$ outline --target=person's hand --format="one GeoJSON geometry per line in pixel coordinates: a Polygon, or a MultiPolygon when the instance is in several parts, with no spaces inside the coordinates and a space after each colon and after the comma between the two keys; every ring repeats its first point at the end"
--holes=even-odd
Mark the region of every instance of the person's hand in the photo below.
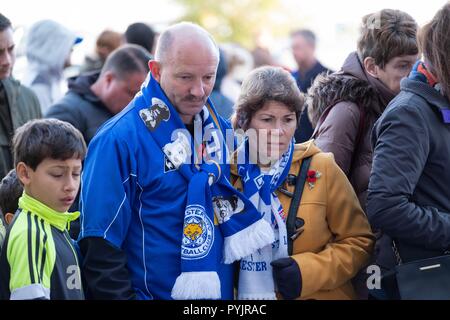
{"type": "Polygon", "coordinates": [[[278,289],[278,291],[284,299],[289,300],[297,298],[301,295],[302,286],[302,282],[301,273],[298,265],[295,260],[290,257],[275,260],[270,263],[273,268],[273,272],[274,280],[278,289]]]}

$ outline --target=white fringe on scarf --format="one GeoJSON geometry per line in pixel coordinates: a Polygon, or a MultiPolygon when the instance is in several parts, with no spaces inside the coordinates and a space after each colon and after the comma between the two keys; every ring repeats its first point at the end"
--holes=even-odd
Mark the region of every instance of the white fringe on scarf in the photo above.
{"type": "Polygon", "coordinates": [[[219,278],[217,272],[182,272],[177,278],[172,290],[171,295],[173,299],[178,300],[203,299],[221,299],[221,287],[219,278]]]}
{"type": "Polygon", "coordinates": [[[229,264],[248,256],[257,250],[266,246],[274,242],[275,239],[273,230],[270,224],[265,219],[261,219],[248,227],[224,239],[224,263],[229,264]]]}

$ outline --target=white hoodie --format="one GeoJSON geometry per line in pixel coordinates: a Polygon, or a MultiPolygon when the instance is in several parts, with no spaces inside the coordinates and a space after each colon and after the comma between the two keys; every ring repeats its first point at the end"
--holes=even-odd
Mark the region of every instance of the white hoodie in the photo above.
{"type": "Polygon", "coordinates": [[[57,100],[62,97],[61,84],[65,61],[69,57],[71,50],[77,39],[76,34],[55,21],[47,20],[42,20],[32,25],[27,37],[26,50],[26,54],[28,61],[26,72],[23,81],[24,85],[30,87],[37,95],[41,105],[43,115],[51,105],[57,100]]]}

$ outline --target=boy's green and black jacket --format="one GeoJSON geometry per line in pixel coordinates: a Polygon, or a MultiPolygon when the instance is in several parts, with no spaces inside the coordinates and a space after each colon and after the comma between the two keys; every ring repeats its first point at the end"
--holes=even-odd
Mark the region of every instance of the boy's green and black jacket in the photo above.
{"type": "Polygon", "coordinates": [[[19,200],[19,208],[12,223],[9,227],[0,257],[0,299],[63,299],[78,300],[84,298],[77,254],[67,231],[67,227],[80,213],[60,213],[48,207],[24,193],[19,200]]]}

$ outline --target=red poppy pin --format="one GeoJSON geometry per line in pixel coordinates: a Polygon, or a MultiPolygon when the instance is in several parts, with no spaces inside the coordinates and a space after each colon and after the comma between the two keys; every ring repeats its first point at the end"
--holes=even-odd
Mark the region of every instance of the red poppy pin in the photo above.
{"type": "Polygon", "coordinates": [[[306,179],[308,183],[310,190],[314,188],[316,180],[321,177],[321,173],[319,171],[313,170],[308,170],[307,175],[307,179],[306,179]]]}

